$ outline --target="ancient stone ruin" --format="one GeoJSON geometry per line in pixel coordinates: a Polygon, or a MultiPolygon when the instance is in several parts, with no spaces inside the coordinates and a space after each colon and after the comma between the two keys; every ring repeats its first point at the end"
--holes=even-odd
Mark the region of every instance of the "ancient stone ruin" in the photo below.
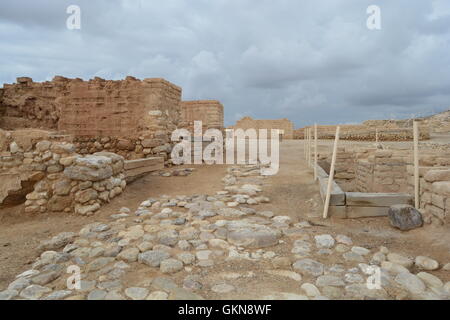
{"type": "Polygon", "coordinates": [[[447,113],[420,119],[419,204],[415,207],[412,121],[367,121],[360,125],[342,125],[342,139],[336,147],[335,169],[331,172],[333,142],[336,126],[318,126],[317,166],[311,147],[304,138],[304,129],[294,131],[290,120],[255,120],[249,117],[239,120],[233,129],[284,130],[280,151],[280,170],[273,176],[262,174],[268,165],[260,163],[245,163],[210,166],[200,162],[195,168],[174,165],[169,157],[174,144],[170,139],[173,129],[193,130],[194,121],[202,121],[202,131],[213,129],[224,130],[224,106],[216,100],[182,101],[180,88],[163,79],[138,79],[131,77],[118,81],[69,79],[58,76],[51,81],[36,83],[29,78],[18,78],[16,84],[6,84],[0,92],[0,230],[8,236],[0,239],[0,258],[3,267],[0,279],[0,300],[20,299],[33,300],[119,300],[284,299],[307,300],[349,299],[356,300],[450,299],[450,260],[448,254],[450,215],[450,136],[447,113]],[[330,206],[325,220],[322,214],[330,180],[330,206]],[[73,280],[71,270],[78,270],[83,277],[73,280]]]}
{"type": "Polygon", "coordinates": [[[219,101],[215,100],[199,100],[195,101],[181,101],[181,119],[180,127],[187,129],[193,134],[194,130],[194,121],[202,121],[202,131],[204,132],[209,129],[217,129],[223,132],[224,128],[224,110],[223,106],[219,101]]]}

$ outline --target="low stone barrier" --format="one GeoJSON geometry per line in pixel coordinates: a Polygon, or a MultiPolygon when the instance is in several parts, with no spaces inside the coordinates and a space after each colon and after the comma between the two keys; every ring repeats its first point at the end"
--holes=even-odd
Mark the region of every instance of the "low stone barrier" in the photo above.
{"type": "MultiPolygon", "coordinates": [[[[358,218],[371,217],[388,216],[389,207],[396,204],[412,204],[413,201],[412,196],[406,193],[373,193],[351,192],[344,192],[337,183],[333,182],[330,200],[330,205],[328,215],[332,217],[343,218],[358,218]]],[[[319,166],[317,166],[318,179],[322,200],[325,201],[328,182],[328,174],[319,166]]]]}

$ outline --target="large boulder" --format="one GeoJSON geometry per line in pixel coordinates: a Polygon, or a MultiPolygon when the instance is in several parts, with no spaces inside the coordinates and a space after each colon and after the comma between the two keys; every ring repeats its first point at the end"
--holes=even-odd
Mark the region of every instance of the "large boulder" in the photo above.
{"type": "Polygon", "coordinates": [[[422,214],[416,209],[410,205],[394,205],[389,208],[388,214],[390,222],[392,226],[401,230],[406,231],[414,229],[423,226],[423,221],[422,214]]]}

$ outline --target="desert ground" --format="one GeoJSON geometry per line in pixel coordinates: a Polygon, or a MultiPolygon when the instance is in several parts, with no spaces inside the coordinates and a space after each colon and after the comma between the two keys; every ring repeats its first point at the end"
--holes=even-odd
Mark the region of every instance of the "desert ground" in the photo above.
{"type": "MultiPolygon", "coordinates": [[[[355,219],[322,218],[323,204],[312,171],[305,162],[302,140],[284,140],[280,146],[280,169],[277,175],[265,177],[259,175],[259,167],[252,165],[183,165],[195,169],[190,175],[167,177],[149,174],[127,186],[124,192],[91,216],[46,213],[37,215],[24,213],[23,205],[0,210],[0,289],[2,298],[31,299],[323,299],[449,299],[450,226],[428,226],[404,232],[392,227],[387,217],[355,219]],[[382,289],[368,290],[366,282],[371,273],[367,269],[369,264],[382,265],[382,289]],[[67,289],[67,266],[76,264],[81,268],[82,285],[80,290],[67,289]],[[425,264],[439,262],[439,268],[422,269],[414,262],[417,256],[427,256],[425,264]],[[239,188],[233,196],[225,187],[239,188]],[[246,199],[258,198],[256,203],[248,205],[246,199]],[[405,268],[412,277],[399,276],[405,268]],[[61,232],[71,232],[50,241],[61,232]],[[233,238],[225,235],[238,230],[233,238]],[[422,281],[416,280],[418,272],[422,281]]],[[[331,150],[332,140],[320,140],[319,151],[331,150]]],[[[447,135],[433,137],[433,143],[450,143],[447,135]]],[[[371,142],[357,142],[365,146],[371,142]]],[[[343,141],[343,145],[355,142],[343,141]]]]}

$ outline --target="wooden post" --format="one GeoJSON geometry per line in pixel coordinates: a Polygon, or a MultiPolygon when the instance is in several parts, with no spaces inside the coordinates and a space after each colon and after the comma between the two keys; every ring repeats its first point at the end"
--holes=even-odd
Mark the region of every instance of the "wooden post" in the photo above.
{"type": "Polygon", "coordinates": [[[336,130],[334,146],[333,149],[332,160],[330,168],[328,183],[326,195],[326,198],[324,206],[323,218],[326,219],[328,216],[328,212],[331,194],[332,182],[333,184],[334,176],[335,165],[336,159],[337,149],[339,138],[340,126],[337,126],[336,130]]]}
{"type": "Polygon", "coordinates": [[[312,137],[313,139],[312,134],[313,131],[312,128],[310,128],[310,133],[309,138],[310,136],[309,143],[309,167],[312,167],[312,137]]]}
{"type": "Polygon", "coordinates": [[[377,127],[376,129],[376,141],[377,145],[379,141],[378,131],[377,127]]]}
{"type": "Polygon", "coordinates": [[[317,123],[315,123],[314,126],[314,181],[318,180],[317,179],[317,169],[318,153],[318,149],[317,143],[318,139],[317,132],[317,123]]]}
{"type": "Polygon", "coordinates": [[[419,153],[418,149],[419,137],[418,122],[414,120],[413,125],[414,147],[414,179],[415,201],[415,205],[416,209],[419,209],[420,205],[419,190],[419,153]]]}
{"type": "Polygon", "coordinates": [[[307,129],[305,126],[304,131],[304,152],[305,160],[307,160],[307,129]]]}

